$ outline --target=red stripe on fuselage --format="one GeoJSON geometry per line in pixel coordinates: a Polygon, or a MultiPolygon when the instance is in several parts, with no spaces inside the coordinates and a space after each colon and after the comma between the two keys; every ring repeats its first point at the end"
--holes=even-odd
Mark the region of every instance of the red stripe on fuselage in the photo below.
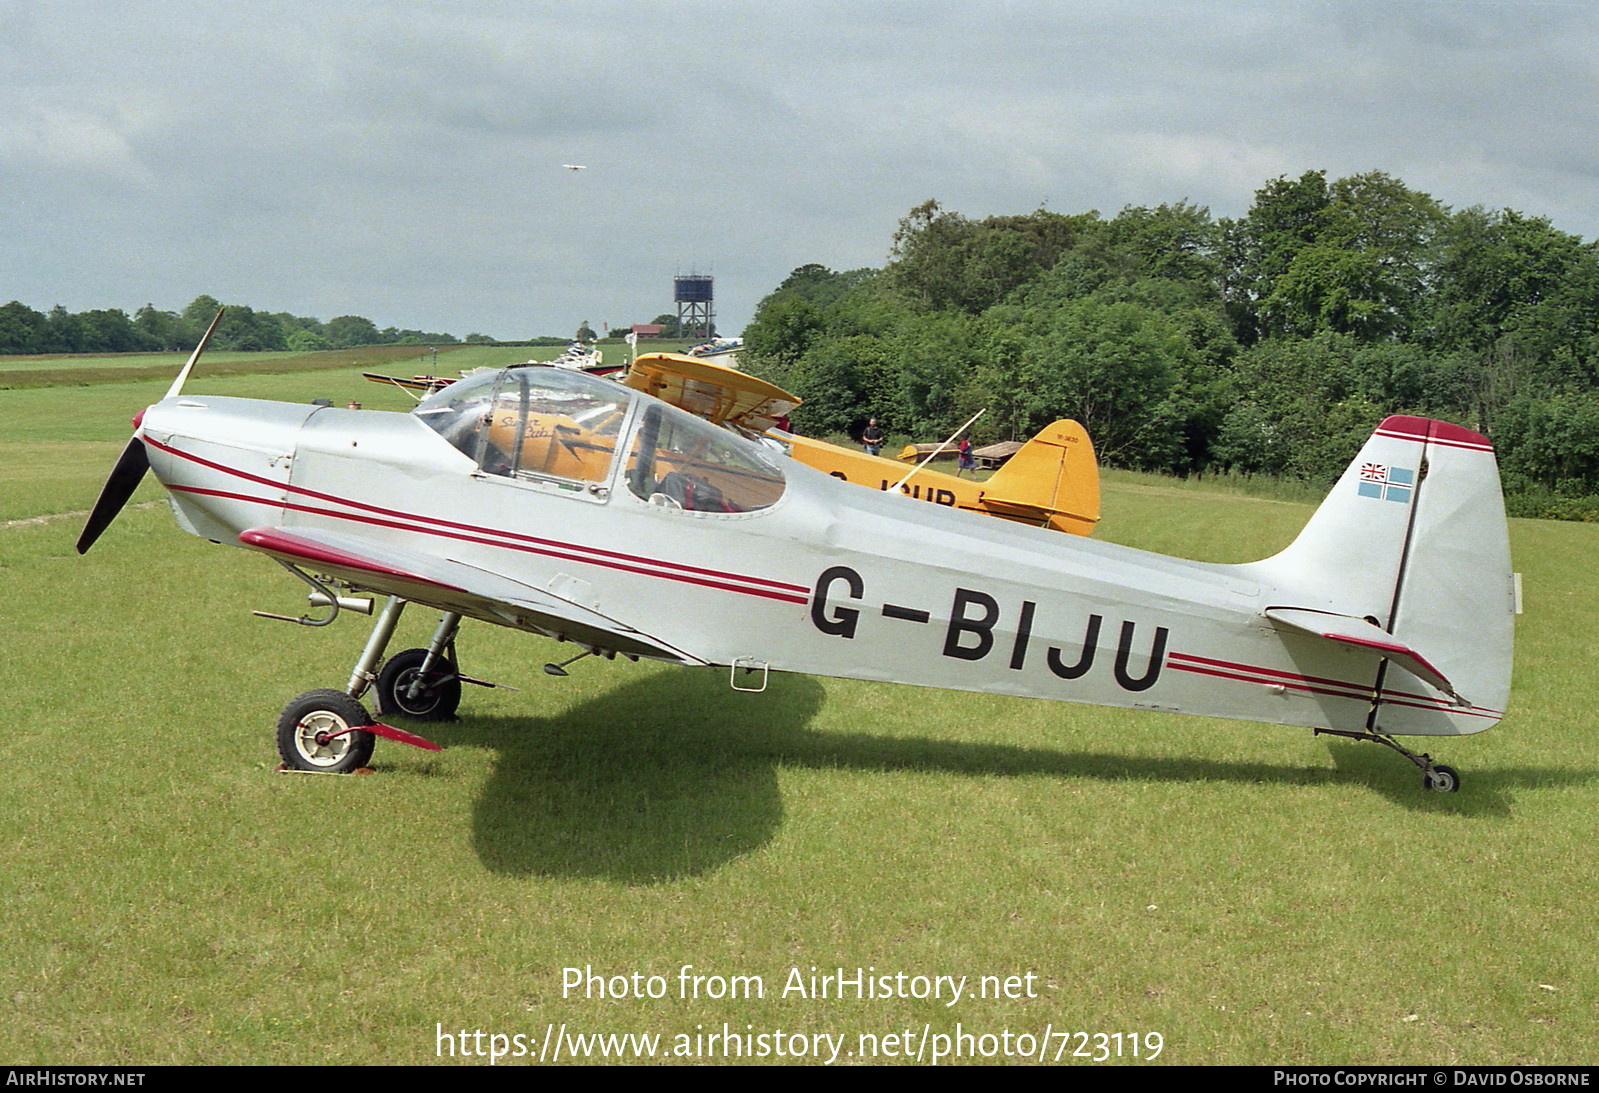
{"type": "Polygon", "coordinates": [[[195,487],[167,486],[170,490],[213,496],[360,523],[509,549],[787,602],[802,604],[809,602],[808,587],[629,554],[388,509],[273,480],[232,468],[145,437],[145,442],[169,454],[225,474],[289,493],[359,510],[355,513],[195,487]]]}
{"type": "MultiPolygon", "coordinates": [[[[1259,685],[1287,687],[1308,692],[1369,702],[1373,696],[1373,688],[1368,685],[1322,677],[1308,676],[1262,667],[1173,652],[1167,655],[1167,666],[1177,670],[1259,685]]],[[[1496,719],[1503,716],[1502,712],[1479,706],[1462,707],[1449,700],[1384,688],[1380,694],[1383,702],[1410,707],[1496,719]]]]}
{"type": "Polygon", "coordinates": [[[1168,655],[1167,665],[1176,670],[1265,686],[1279,686],[1312,693],[1370,702],[1371,686],[1342,681],[1297,675],[1292,673],[1177,653],[1168,655]]]}
{"type": "Polygon", "coordinates": [[[1167,658],[1173,668],[1184,668],[1180,661],[1187,661],[1200,665],[1237,672],[1245,672],[1273,677],[1279,682],[1311,683],[1357,691],[1369,696],[1371,685],[1321,677],[1309,676],[1268,668],[1173,652],[1167,658]]]}

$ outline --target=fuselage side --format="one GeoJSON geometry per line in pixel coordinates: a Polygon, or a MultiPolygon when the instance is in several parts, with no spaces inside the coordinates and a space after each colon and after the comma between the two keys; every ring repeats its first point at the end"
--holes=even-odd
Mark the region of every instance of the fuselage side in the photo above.
{"type": "Polygon", "coordinates": [[[642,426],[640,404],[630,403],[606,477],[577,483],[490,473],[416,416],[191,396],[152,406],[142,425],[152,464],[187,529],[223,543],[261,525],[353,534],[381,547],[444,559],[509,578],[616,620],[705,662],[1355,731],[1367,728],[1376,687],[1401,688],[1415,697],[1406,733],[1453,735],[1488,728],[1499,711],[1464,710],[1391,666],[1381,682],[1376,657],[1273,626],[1262,611],[1292,600],[1292,589],[1262,584],[1258,569],[1193,562],[904,500],[843,483],[800,465],[784,464],[781,497],[756,511],[697,511],[629,490],[622,451],[642,426]]]}

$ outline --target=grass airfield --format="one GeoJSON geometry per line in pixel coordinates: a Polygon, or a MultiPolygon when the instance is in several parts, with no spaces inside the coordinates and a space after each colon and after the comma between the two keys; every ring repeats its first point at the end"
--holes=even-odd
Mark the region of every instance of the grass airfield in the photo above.
{"type": "MultiPolygon", "coordinates": [[[[904,1033],[973,1036],[963,1062],[1024,1062],[982,1050],[1025,1034],[1062,1062],[1144,1062],[1158,1033],[1156,1064],[1577,1064],[1594,1062],[1599,761],[1594,562],[1599,525],[1513,521],[1513,554],[1526,586],[1511,716],[1485,735],[1423,743],[1464,777],[1458,795],[1425,793],[1415,768],[1382,748],[1267,726],[793,676],[774,677],[764,696],[733,693],[722,672],[583,660],[566,680],[540,673],[556,644],[470,623],[460,638],[465,671],[524,690],[467,690],[460,721],[422,729],[446,747],[436,755],[380,740],[371,777],[277,775],[271,726],[297,692],[343,683],[367,631],[359,616],[315,630],[250,617],[250,608],[299,613],[303,588],[260,557],[181,534],[150,482],[87,558],[72,551],[82,516],[141,407],[161,397],[165,380],[7,391],[0,426],[0,603],[14,652],[1,665],[0,895],[8,912],[0,922],[0,1059],[30,1064],[487,1062],[493,1033],[536,1054],[548,1034],[658,1034],[661,1060],[739,1061],[707,1033],[841,1038],[837,1064],[864,1062],[861,1037],[904,1033]],[[963,999],[785,997],[791,969],[969,977],[963,999]],[[569,966],[609,976],[662,976],[664,998],[597,998],[561,986],[569,966]],[[695,976],[760,976],[764,998],[682,998],[681,966],[695,976]],[[973,998],[980,977],[1031,974],[1033,997],[973,998]]],[[[1311,507],[1107,473],[1101,538],[1221,562],[1268,554],[1292,539],[1311,507]]],[[[189,390],[406,409],[410,398],[344,370],[205,378],[203,363],[189,390]]],[[[434,618],[413,610],[390,650],[424,643],[434,618]]],[[[440,355],[440,370],[491,362],[440,355]]]]}

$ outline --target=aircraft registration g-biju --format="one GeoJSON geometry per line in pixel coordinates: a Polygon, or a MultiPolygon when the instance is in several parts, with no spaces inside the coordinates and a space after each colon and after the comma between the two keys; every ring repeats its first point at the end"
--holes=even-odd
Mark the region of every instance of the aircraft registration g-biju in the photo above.
{"type": "Polygon", "coordinates": [[[837,480],[639,391],[574,371],[526,366],[470,377],[427,396],[410,414],[181,394],[199,347],[164,399],[143,411],[77,542],[87,551],[150,469],[165,487],[179,525],[196,536],[265,553],[310,586],[324,625],[368,593],[387,597],[343,690],[312,690],[290,701],[277,723],[277,744],[287,769],[346,773],[367,764],[378,736],[436,749],[437,745],[372,717],[360,702],[372,690],[379,715],[445,719],[456,712],[463,682],[455,639],[466,618],[574,642],[578,654],[726,668],[734,685],[758,690],[774,670],[1253,720],[1379,743],[1410,759],[1433,790],[1456,790],[1457,772],[1401,745],[1396,736],[1464,736],[1496,724],[1508,704],[1515,591],[1496,463],[1488,440],[1459,426],[1405,415],[1383,420],[1292,545],[1265,561],[1228,565],[1183,560],[903,499],[837,480]],[[406,604],[442,613],[428,646],[384,656],[406,604]]]}

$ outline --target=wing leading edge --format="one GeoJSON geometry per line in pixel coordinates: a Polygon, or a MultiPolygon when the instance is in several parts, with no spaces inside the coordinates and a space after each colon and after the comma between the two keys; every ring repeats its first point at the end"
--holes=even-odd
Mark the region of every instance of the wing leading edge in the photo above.
{"type": "Polygon", "coordinates": [[[607,615],[577,603],[549,589],[539,589],[463,562],[419,553],[372,542],[361,537],[319,530],[260,527],[243,530],[237,538],[242,545],[295,565],[308,566],[359,589],[390,595],[497,624],[576,642],[596,650],[697,665],[705,661],[607,615]]]}

